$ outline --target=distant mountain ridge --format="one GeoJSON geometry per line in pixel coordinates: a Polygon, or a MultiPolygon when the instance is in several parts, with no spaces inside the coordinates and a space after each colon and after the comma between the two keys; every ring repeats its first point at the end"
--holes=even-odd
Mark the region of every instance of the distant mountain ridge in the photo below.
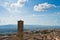
{"type": "MultiPolygon", "coordinates": [[[[51,29],[60,29],[60,26],[48,26],[36,25],[24,25],[24,31],[32,30],[30,31],[35,30],[40,30],[51,29]]],[[[17,32],[17,25],[0,25],[0,33],[7,32],[17,32]]]]}
{"type": "MultiPolygon", "coordinates": [[[[46,29],[51,28],[60,28],[60,26],[50,26],[38,25],[24,25],[24,29],[36,29],[37,28],[39,29],[43,28],[41,29],[48,28],[46,29]]],[[[12,28],[10,29],[14,28],[17,29],[18,26],[16,25],[0,25],[0,29],[3,28],[10,28],[8,29],[12,28]]]]}

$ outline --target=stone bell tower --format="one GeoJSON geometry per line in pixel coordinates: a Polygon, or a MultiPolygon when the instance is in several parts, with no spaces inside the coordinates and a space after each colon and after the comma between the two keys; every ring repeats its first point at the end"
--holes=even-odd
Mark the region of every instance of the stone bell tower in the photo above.
{"type": "Polygon", "coordinates": [[[18,35],[19,40],[23,40],[23,29],[24,23],[23,25],[24,21],[20,20],[19,22],[18,20],[18,32],[17,37],[18,35]]]}

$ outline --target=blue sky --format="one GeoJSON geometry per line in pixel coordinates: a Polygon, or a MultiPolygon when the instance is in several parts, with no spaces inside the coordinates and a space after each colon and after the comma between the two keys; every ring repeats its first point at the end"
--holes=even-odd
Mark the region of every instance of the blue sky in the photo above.
{"type": "Polygon", "coordinates": [[[0,0],[0,25],[14,24],[17,24],[17,21],[20,20],[24,20],[24,24],[29,25],[45,25],[56,26],[60,26],[60,0],[0,0]]]}

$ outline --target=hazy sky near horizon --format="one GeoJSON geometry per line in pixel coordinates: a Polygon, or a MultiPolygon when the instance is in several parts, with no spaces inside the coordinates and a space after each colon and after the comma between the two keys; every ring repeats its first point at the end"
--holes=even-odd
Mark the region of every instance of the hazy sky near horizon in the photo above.
{"type": "Polygon", "coordinates": [[[51,25],[56,26],[54,25],[60,26],[60,0],[0,0],[0,25],[13,24],[17,24],[17,21],[20,20],[24,20],[24,23],[30,25],[51,25]]]}

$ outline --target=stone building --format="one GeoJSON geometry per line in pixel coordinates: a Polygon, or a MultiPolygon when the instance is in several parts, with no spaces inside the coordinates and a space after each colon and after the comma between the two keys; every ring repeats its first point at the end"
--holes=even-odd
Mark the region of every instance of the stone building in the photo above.
{"type": "Polygon", "coordinates": [[[17,37],[20,39],[18,40],[23,40],[23,29],[24,23],[23,25],[24,21],[20,20],[19,22],[18,20],[18,28],[17,37]]]}

